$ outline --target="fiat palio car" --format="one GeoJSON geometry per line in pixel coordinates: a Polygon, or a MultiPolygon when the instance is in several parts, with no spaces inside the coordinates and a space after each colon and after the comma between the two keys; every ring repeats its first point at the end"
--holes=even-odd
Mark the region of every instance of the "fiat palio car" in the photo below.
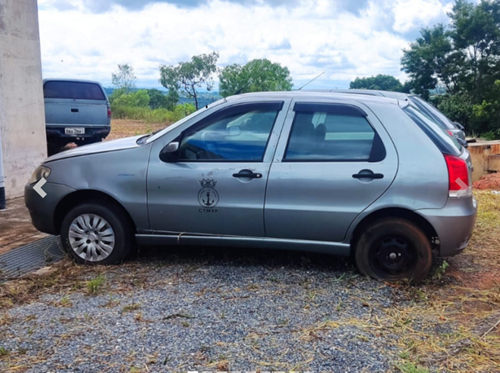
{"type": "Polygon", "coordinates": [[[433,250],[445,257],[460,253],[467,245],[474,226],[477,208],[472,192],[468,155],[456,140],[406,102],[388,98],[323,92],[247,93],[220,100],[157,133],[84,146],[52,156],[36,169],[25,189],[25,199],[35,227],[45,233],[60,234],[64,246],[77,262],[93,264],[109,264],[122,261],[135,245],[206,245],[306,250],[353,257],[362,274],[389,281],[407,279],[417,282],[425,277],[431,266],[433,250]]]}

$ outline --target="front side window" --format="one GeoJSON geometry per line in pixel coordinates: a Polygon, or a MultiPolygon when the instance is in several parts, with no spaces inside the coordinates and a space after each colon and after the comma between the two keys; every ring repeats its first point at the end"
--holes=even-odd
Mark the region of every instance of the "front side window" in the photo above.
{"type": "Polygon", "coordinates": [[[74,99],[97,100],[106,100],[105,96],[100,86],[94,83],[62,81],[47,81],[44,86],[44,98],[53,99],[74,99]]]}
{"type": "Polygon", "coordinates": [[[371,160],[375,143],[382,146],[380,140],[362,112],[354,108],[344,107],[336,105],[311,105],[303,104],[296,108],[296,112],[285,156],[285,161],[366,161],[371,160]]]}
{"type": "Polygon", "coordinates": [[[195,126],[193,130],[188,130],[182,137],[179,149],[179,161],[253,161],[258,162],[263,160],[264,155],[271,132],[278,114],[282,107],[282,103],[264,103],[239,106],[224,110],[203,120],[195,126]]]}

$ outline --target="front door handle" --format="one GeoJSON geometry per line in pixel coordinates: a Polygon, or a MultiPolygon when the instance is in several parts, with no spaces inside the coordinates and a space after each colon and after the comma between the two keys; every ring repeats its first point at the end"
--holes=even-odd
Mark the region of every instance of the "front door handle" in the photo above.
{"type": "Polygon", "coordinates": [[[249,170],[243,170],[238,173],[233,174],[233,177],[238,178],[243,178],[258,179],[262,178],[262,174],[259,173],[255,173],[249,170]]]}
{"type": "Polygon", "coordinates": [[[79,112],[79,109],[75,108],[73,108],[72,107],[71,112],[75,113],[79,112]]]}
{"type": "Polygon", "coordinates": [[[373,173],[373,171],[369,170],[362,170],[357,174],[353,174],[352,177],[358,179],[381,179],[385,176],[383,174],[377,173],[373,173]]]}

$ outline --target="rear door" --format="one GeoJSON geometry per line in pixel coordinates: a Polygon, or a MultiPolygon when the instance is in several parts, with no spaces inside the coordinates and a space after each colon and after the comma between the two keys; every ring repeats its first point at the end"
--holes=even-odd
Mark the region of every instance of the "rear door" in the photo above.
{"type": "Polygon", "coordinates": [[[105,126],[109,124],[107,99],[100,85],[96,83],[89,82],[59,81],[49,80],[44,83],[44,90],[46,126],[54,126],[75,127],[82,126],[86,127],[99,126],[105,126]]]}
{"type": "Polygon", "coordinates": [[[394,145],[382,125],[371,111],[365,106],[327,100],[300,99],[293,102],[290,107],[270,173],[266,195],[265,210],[265,221],[266,233],[268,237],[340,242],[344,240],[348,228],[355,217],[382,195],[390,186],[397,172],[398,160],[394,145]]]}

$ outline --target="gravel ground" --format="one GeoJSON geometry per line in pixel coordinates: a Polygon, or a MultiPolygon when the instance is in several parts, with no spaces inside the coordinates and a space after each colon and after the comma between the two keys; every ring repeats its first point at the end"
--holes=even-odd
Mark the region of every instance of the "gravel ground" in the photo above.
{"type": "Polygon", "coordinates": [[[18,368],[28,372],[132,372],[247,371],[378,372],[394,371],[398,350],[394,347],[397,336],[387,333],[368,332],[359,325],[368,324],[374,326],[387,310],[401,302],[394,288],[359,276],[348,262],[335,257],[298,253],[246,251],[239,249],[225,250],[184,249],[156,258],[157,254],[116,267],[84,269],[78,281],[59,291],[42,295],[34,302],[12,308],[8,311],[9,322],[0,327],[3,348],[11,353],[11,359],[0,360],[0,371],[18,368]],[[94,294],[90,294],[86,282],[100,276],[105,280],[94,294]]]}

